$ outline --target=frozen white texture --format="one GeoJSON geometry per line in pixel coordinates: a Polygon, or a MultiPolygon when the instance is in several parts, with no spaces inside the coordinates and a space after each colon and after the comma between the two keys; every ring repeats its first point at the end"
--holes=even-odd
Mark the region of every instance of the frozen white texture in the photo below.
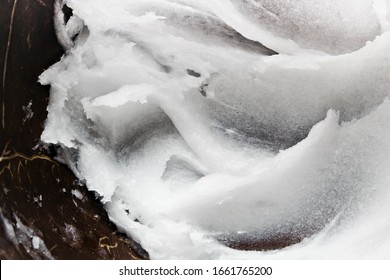
{"type": "Polygon", "coordinates": [[[74,16],[86,25],[72,47],[61,60],[43,73],[40,78],[41,84],[51,84],[49,113],[42,140],[48,143],[60,144],[68,152],[67,161],[79,178],[86,180],[88,188],[99,194],[113,222],[142,245],[154,259],[177,258],[193,259],[218,258],[390,258],[390,188],[390,104],[388,100],[390,84],[390,61],[389,2],[384,0],[336,1],[309,0],[301,1],[233,0],[196,1],[182,0],[70,0],[66,2],[74,11],[74,16]],[[230,249],[223,244],[246,240],[265,240],[284,236],[306,238],[300,243],[283,249],[265,252],[249,252],[230,249]]]}

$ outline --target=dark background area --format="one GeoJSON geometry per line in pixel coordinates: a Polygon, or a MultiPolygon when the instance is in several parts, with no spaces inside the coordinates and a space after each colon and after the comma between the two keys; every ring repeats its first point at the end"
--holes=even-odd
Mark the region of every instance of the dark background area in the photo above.
{"type": "Polygon", "coordinates": [[[37,81],[39,75],[47,68],[61,58],[63,51],[56,38],[53,25],[53,8],[54,0],[0,0],[0,80],[0,185],[0,259],[44,259],[49,257],[40,249],[34,249],[32,240],[34,235],[41,239],[54,259],[131,259],[148,258],[147,253],[141,249],[139,245],[118,233],[98,200],[78,181],[67,167],[52,160],[50,152],[43,150],[39,145],[39,141],[47,114],[46,109],[49,98],[49,87],[40,86],[37,81]],[[28,118],[28,103],[33,114],[28,118]]]}

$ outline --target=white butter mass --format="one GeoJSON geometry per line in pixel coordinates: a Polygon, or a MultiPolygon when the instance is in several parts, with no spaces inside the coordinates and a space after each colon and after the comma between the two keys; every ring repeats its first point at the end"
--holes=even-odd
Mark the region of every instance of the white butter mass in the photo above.
{"type": "MultiPolygon", "coordinates": [[[[65,152],[63,158],[90,190],[97,192],[112,221],[124,232],[140,243],[153,259],[233,259],[390,258],[390,252],[390,87],[390,63],[389,0],[336,1],[306,0],[302,1],[238,0],[67,0],[67,4],[79,20],[73,21],[84,26],[74,45],[63,57],[40,76],[40,83],[52,85],[46,125],[41,138],[46,143],[59,144],[65,152]],[[302,241],[294,245],[273,251],[244,251],[228,248],[229,244],[281,238],[291,236],[302,241]]],[[[80,26],[72,26],[71,30],[81,30],[80,26]]]]}

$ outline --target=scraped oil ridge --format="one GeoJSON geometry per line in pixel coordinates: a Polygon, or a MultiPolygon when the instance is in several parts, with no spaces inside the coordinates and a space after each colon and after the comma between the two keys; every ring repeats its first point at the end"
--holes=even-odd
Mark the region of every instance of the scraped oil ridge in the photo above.
{"type": "Polygon", "coordinates": [[[390,246],[390,104],[388,100],[390,84],[390,42],[388,2],[384,0],[336,1],[309,0],[299,1],[235,0],[111,0],[69,0],[65,3],[73,9],[74,19],[59,29],[69,49],[64,57],[40,76],[40,83],[52,85],[48,117],[42,141],[63,146],[62,160],[68,163],[78,177],[86,181],[88,188],[98,193],[112,221],[124,232],[136,240],[154,259],[301,258],[389,258],[390,246]],[[278,245],[285,246],[296,242],[300,243],[280,249],[268,251],[278,245]],[[80,33],[74,42],[75,30],[80,33]]]}

